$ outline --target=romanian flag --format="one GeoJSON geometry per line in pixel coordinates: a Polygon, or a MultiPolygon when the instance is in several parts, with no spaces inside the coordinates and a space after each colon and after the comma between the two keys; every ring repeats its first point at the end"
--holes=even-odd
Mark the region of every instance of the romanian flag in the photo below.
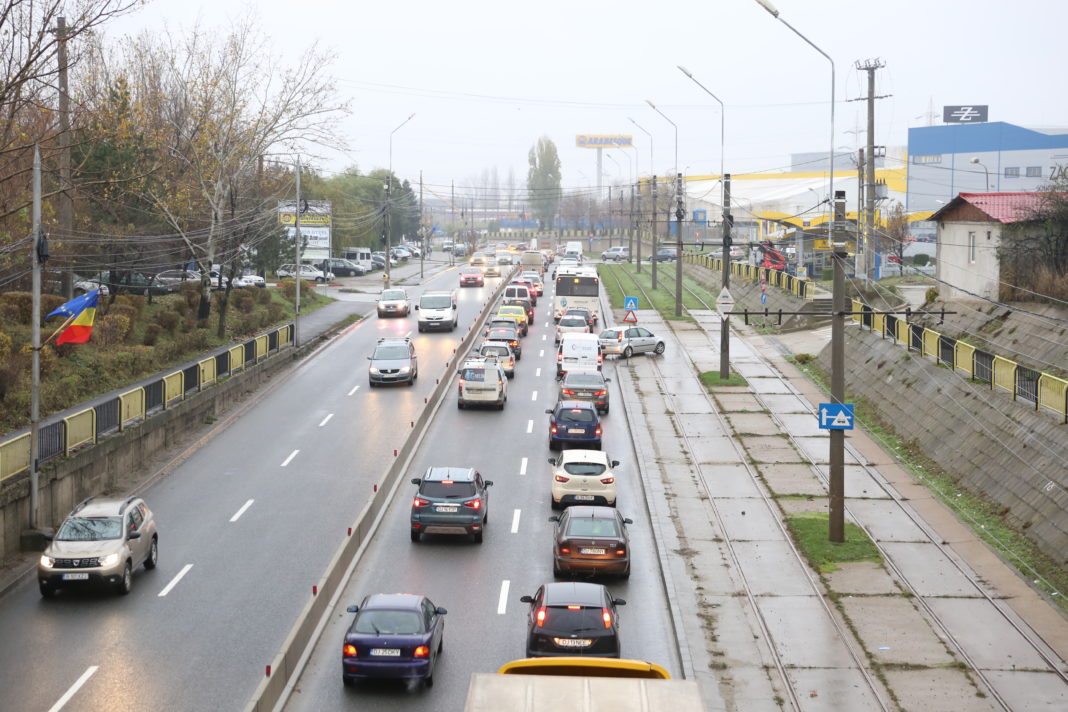
{"type": "Polygon", "coordinates": [[[90,337],[97,307],[100,289],[96,289],[73,299],[57,308],[47,315],[46,319],[58,315],[66,316],[70,320],[70,324],[57,339],[56,344],[71,343],[87,343],[90,337]]]}

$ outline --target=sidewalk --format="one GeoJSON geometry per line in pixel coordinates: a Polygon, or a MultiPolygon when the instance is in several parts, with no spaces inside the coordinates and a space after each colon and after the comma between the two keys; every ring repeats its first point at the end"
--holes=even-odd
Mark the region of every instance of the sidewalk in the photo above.
{"type": "MultiPolygon", "coordinates": [[[[717,389],[710,398],[696,373],[719,370],[719,314],[691,310],[698,323],[664,322],[656,311],[638,311],[638,321],[668,343],[666,355],[615,362],[660,546],[676,628],[681,630],[684,671],[691,666],[710,710],[838,710],[917,709],[946,711],[1068,709],[1068,685],[1055,668],[1063,672],[1068,651],[1068,623],[859,429],[846,436],[846,518],[866,529],[883,551],[886,563],[852,563],[819,575],[795,555],[782,521],[787,513],[827,511],[828,436],[818,429],[813,406],[825,399],[764,336],[731,332],[731,367],[748,380],[749,387],[717,389]]],[[[809,334],[779,338],[800,352],[817,353],[826,337],[809,334]]]]}

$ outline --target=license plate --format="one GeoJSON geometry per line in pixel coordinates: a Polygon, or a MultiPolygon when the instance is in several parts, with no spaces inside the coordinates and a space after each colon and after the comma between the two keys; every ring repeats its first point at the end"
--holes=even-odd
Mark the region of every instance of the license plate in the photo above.
{"type": "Polygon", "coordinates": [[[369,653],[373,656],[399,657],[401,652],[400,649],[392,648],[372,648],[369,653]]]}
{"type": "Polygon", "coordinates": [[[595,499],[595,496],[591,495],[575,495],[574,498],[577,501],[591,501],[595,499]]]}
{"type": "Polygon", "coordinates": [[[589,555],[603,555],[607,552],[604,548],[580,548],[580,554],[589,555]]]}
{"type": "Polygon", "coordinates": [[[554,642],[558,647],[587,647],[592,644],[592,639],[553,638],[554,642]]]}
{"type": "Polygon", "coordinates": [[[62,580],[88,580],[90,574],[86,573],[67,573],[62,575],[62,580]]]}
{"type": "Polygon", "coordinates": [[[454,506],[436,506],[435,509],[436,512],[447,513],[454,513],[458,511],[458,507],[454,506]]]}
{"type": "Polygon", "coordinates": [[[585,433],[585,430],[581,428],[572,428],[568,429],[568,434],[581,434],[585,433]]]}

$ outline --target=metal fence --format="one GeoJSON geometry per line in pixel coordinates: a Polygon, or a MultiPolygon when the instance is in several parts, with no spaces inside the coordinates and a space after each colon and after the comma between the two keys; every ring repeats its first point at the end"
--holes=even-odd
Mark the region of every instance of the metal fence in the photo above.
{"type": "Polygon", "coordinates": [[[1029,403],[1037,410],[1045,410],[1057,416],[1062,423],[1068,423],[1068,380],[1022,366],[1014,361],[981,350],[967,343],[917,324],[911,324],[887,314],[880,329],[878,315],[873,315],[871,307],[853,299],[852,306],[853,320],[923,356],[932,356],[939,363],[967,375],[973,380],[989,384],[992,390],[1003,390],[1011,394],[1014,400],[1029,403]]]}
{"type": "MultiPolygon", "coordinates": [[[[758,283],[763,278],[766,284],[783,289],[806,301],[811,301],[814,296],[814,290],[810,281],[798,278],[783,271],[759,267],[747,263],[730,262],[730,273],[734,276],[758,283]]],[[[705,267],[715,272],[722,272],[722,258],[705,255],[696,255],[690,254],[683,257],[684,262],[705,267]]]]}
{"type": "MultiPolygon", "coordinates": [[[[69,416],[43,421],[38,430],[39,466],[57,457],[68,456],[75,449],[96,444],[100,439],[141,421],[217,383],[220,378],[257,363],[292,343],[293,324],[286,324],[272,331],[253,338],[203,359],[183,369],[167,373],[145,385],[123,393],[97,405],[80,410],[69,416]]],[[[0,482],[29,470],[30,435],[24,433],[0,443],[0,482]]]]}

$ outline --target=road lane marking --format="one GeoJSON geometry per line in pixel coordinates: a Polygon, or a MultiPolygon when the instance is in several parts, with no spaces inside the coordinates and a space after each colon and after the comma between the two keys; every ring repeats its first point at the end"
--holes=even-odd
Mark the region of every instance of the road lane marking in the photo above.
{"type": "Polygon", "coordinates": [[[528,457],[523,457],[521,460],[520,472],[518,473],[521,475],[526,475],[527,471],[528,461],[528,457]]]}
{"type": "Polygon", "coordinates": [[[285,459],[281,465],[281,467],[286,467],[293,459],[299,452],[299,449],[296,449],[285,459]]]}
{"type": "Polygon", "coordinates": [[[511,529],[511,533],[517,533],[521,515],[521,509],[515,509],[514,511],[511,529]]]}
{"type": "Polygon", "coordinates": [[[542,339],[544,341],[548,340],[547,339],[547,335],[545,334],[543,334],[542,339]]]}
{"type": "Polygon", "coordinates": [[[250,499],[230,518],[230,522],[236,522],[242,515],[253,503],[255,499],[250,499]]]}
{"type": "Polygon", "coordinates": [[[320,422],[319,427],[323,427],[324,426],[332,419],[333,415],[333,413],[329,414],[320,422]]]}
{"type": "Polygon", "coordinates": [[[350,396],[354,394],[359,388],[361,386],[357,385],[353,387],[353,389],[349,391],[347,395],[350,396]]]}
{"type": "Polygon", "coordinates": [[[189,571],[193,566],[193,564],[186,564],[176,576],[171,581],[158,595],[158,597],[165,597],[189,571]]]}
{"type": "Polygon", "coordinates": [[[532,394],[532,401],[536,401],[537,399],[538,391],[536,390],[534,390],[532,394]]]}
{"type": "Polygon", "coordinates": [[[533,420],[528,420],[527,430],[525,431],[529,434],[532,433],[533,429],[533,420]]]}
{"type": "Polygon", "coordinates": [[[544,350],[540,350],[539,353],[539,357],[544,357],[544,350]]]}
{"type": "Polygon", "coordinates": [[[547,320],[545,323],[546,328],[547,327],[549,326],[549,322],[547,320]]]}
{"type": "Polygon", "coordinates": [[[49,712],[57,712],[64,707],[67,703],[98,669],[99,666],[90,666],[81,676],[54,705],[50,708],[49,712]]]}
{"type": "Polygon", "coordinates": [[[540,367],[536,369],[536,377],[540,377],[541,373],[541,369],[540,367]]]}
{"type": "Polygon", "coordinates": [[[503,580],[499,600],[497,612],[500,616],[506,614],[507,602],[507,598],[510,586],[510,580],[503,580]]]}

